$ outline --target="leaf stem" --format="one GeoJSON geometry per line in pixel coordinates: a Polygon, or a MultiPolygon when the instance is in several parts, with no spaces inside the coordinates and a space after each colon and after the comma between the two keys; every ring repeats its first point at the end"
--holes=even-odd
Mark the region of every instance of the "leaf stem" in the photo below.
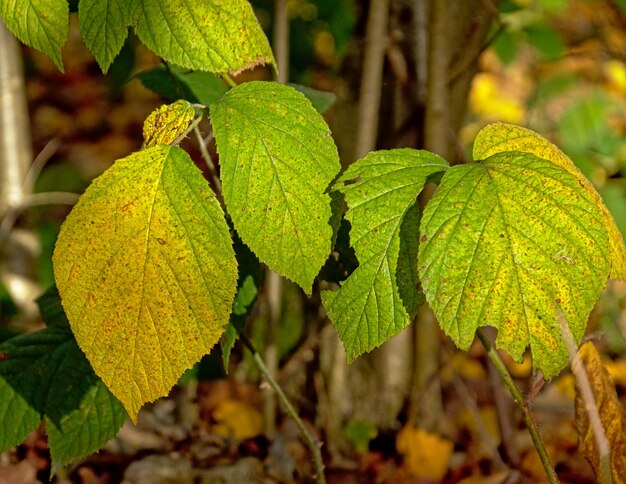
{"type": "Polygon", "coordinates": [[[193,129],[196,136],[199,148],[201,155],[211,174],[215,185],[218,197],[221,197],[222,188],[220,179],[217,175],[217,171],[212,159],[207,149],[207,141],[203,138],[201,132],[196,124],[193,129]]]}
{"type": "Polygon", "coordinates": [[[278,383],[273,377],[266,366],[261,356],[256,350],[252,343],[243,332],[239,334],[240,338],[243,343],[251,353],[256,364],[268,383],[273,389],[286,410],[289,416],[293,419],[301,433],[303,438],[313,457],[316,474],[316,480],[318,484],[325,484],[324,466],[321,453],[320,446],[306,428],[303,422],[298,415],[295,409],[287,397],[278,383]]]}
{"type": "Polygon", "coordinates": [[[185,130],[185,131],[178,136],[171,144],[171,145],[176,146],[178,146],[187,136],[190,132],[196,128],[202,119],[203,115],[199,115],[193,120],[185,130]]]}
{"type": "Polygon", "coordinates": [[[222,77],[226,82],[229,86],[229,87],[233,88],[237,86],[237,83],[232,79],[228,73],[225,73],[221,75],[222,77]]]}
{"type": "Polygon", "coordinates": [[[487,353],[511,394],[515,403],[522,415],[523,419],[526,424],[547,476],[548,480],[551,484],[558,484],[559,482],[546,450],[545,446],[536,424],[527,406],[521,393],[515,384],[498,353],[489,338],[488,338],[480,328],[476,330],[476,334],[483,345],[487,353]]]}

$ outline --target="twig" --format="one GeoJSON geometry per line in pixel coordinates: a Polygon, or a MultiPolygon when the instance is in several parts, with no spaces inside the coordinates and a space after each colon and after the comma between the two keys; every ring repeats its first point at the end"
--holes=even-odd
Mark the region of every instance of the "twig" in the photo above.
{"type": "Polygon", "coordinates": [[[450,86],[453,85],[464,75],[465,71],[477,62],[480,57],[493,43],[504,31],[506,27],[505,23],[500,23],[497,30],[481,45],[477,46],[477,49],[470,55],[469,59],[452,73],[448,82],[450,86]]]}
{"type": "Polygon", "coordinates": [[[509,463],[515,467],[519,467],[520,459],[519,453],[514,443],[514,429],[512,424],[513,418],[513,410],[502,385],[502,381],[499,377],[498,373],[492,361],[488,360],[488,374],[492,390],[502,438],[502,442],[506,458],[509,463]]]}
{"type": "Polygon", "coordinates": [[[195,118],[189,125],[185,130],[185,131],[178,136],[171,144],[174,146],[178,146],[187,136],[190,132],[196,128],[202,119],[203,116],[200,115],[195,118]]]}
{"type": "Polygon", "coordinates": [[[58,138],[54,138],[49,141],[34,159],[25,176],[23,187],[25,193],[32,193],[34,189],[35,184],[45,165],[56,152],[59,148],[61,143],[58,138]]]}
{"type": "Polygon", "coordinates": [[[57,204],[62,205],[73,205],[78,201],[79,195],[74,193],[66,192],[43,192],[45,193],[25,194],[20,204],[10,207],[0,223],[0,248],[3,246],[20,214],[25,210],[32,207],[37,206],[57,204]]]}
{"type": "Polygon", "coordinates": [[[610,446],[605,433],[586,370],[580,358],[577,353],[577,345],[570,328],[560,307],[557,313],[557,318],[559,322],[563,339],[567,347],[571,369],[580,390],[580,394],[582,398],[596,442],[599,457],[600,467],[600,481],[604,484],[608,484],[612,483],[610,456],[610,446]]]}
{"type": "Polygon", "coordinates": [[[222,76],[222,77],[226,82],[229,86],[229,87],[233,88],[237,86],[237,83],[231,78],[229,74],[225,73],[220,75],[222,76]]]}
{"type": "Polygon", "coordinates": [[[363,68],[359,100],[359,123],[356,142],[355,159],[361,158],[375,148],[378,129],[378,113],[380,105],[384,55],[387,45],[387,37],[389,6],[389,0],[371,0],[368,15],[367,30],[365,44],[363,68]]]}
{"type": "Polygon", "coordinates": [[[287,83],[289,78],[289,31],[288,4],[287,0],[275,0],[275,6],[274,29],[274,37],[273,48],[276,59],[278,70],[276,81],[280,83],[287,83]]]}
{"type": "MultiPolygon", "coordinates": [[[[267,274],[265,284],[267,297],[268,319],[266,326],[267,334],[266,332],[264,357],[269,373],[274,377],[278,375],[279,361],[279,356],[277,340],[282,309],[284,280],[275,272],[270,270],[267,274]]],[[[276,401],[272,393],[265,393],[263,401],[263,408],[265,420],[266,432],[270,434],[275,433],[276,407],[276,401]]]]}
{"type": "Polygon", "coordinates": [[[211,139],[209,134],[207,138],[203,138],[198,126],[196,125],[193,129],[196,136],[201,155],[211,174],[214,183],[216,188],[216,192],[220,198],[222,189],[221,182],[217,174],[215,165],[208,151],[206,146],[207,142],[206,139],[211,139]]]}
{"type": "MultiPolygon", "coordinates": [[[[415,23],[415,36],[414,41],[415,63],[416,89],[417,99],[420,105],[425,105],[428,91],[427,87],[428,77],[428,43],[429,17],[428,12],[429,2],[422,0],[413,0],[413,7],[415,23]]],[[[411,124],[415,123],[412,120],[411,124]]]]}
{"type": "Polygon", "coordinates": [[[494,20],[498,25],[497,30],[481,45],[476,43],[473,47],[473,52],[469,52],[469,60],[450,75],[449,84],[452,85],[460,78],[471,65],[475,64],[484,52],[502,33],[505,29],[506,25],[503,21],[499,11],[497,7],[492,0],[479,0],[485,10],[494,20]]]}
{"type": "Polygon", "coordinates": [[[306,428],[303,422],[298,415],[295,409],[285,394],[280,386],[270,373],[261,356],[256,350],[251,342],[244,333],[240,333],[240,339],[252,354],[255,362],[268,383],[273,389],[289,416],[293,419],[313,457],[316,474],[315,478],[318,484],[325,484],[324,466],[321,453],[321,444],[317,443],[313,437],[306,428]]]}
{"type": "Polygon", "coordinates": [[[480,328],[476,330],[476,334],[483,345],[487,353],[511,394],[516,405],[520,411],[528,429],[545,471],[549,482],[555,484],[559,482],[546,450],[544,443],[533,418],[528,408],[522,395],[513,380],[511,376],[492,343],[480,328]]]}

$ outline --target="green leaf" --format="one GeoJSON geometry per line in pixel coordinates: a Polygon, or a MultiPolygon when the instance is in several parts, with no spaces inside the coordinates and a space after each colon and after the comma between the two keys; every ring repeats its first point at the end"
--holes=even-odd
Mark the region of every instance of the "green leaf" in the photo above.
{"type": "Polygon", "coordinates": [[[40,331],[15,337],[0,345],[0,402],[0,414],[3,424],[0,428],[0,449],[4,450],[23,441],[30,432],[38,427],[42,416],[46,418],[49,444],[54,459],[63,465],[97,450],[116,434],[126,417],[121,405],[110,393],[96,376],[68,328],[54,326],[40,331]],[[97,401],[90,397],[96,390],[100,396],[97,401]],[[94,418],[103,413],[108,414],[110,418],[94,418]],[[100,407],[103,402],[108,403],[106,408],[100,407]],[[71,453],[65,450],[73,445],[71,453]]]}
{"type": "Polygon", "coordinates": [[[66,465],[82,457],[90,454],[102,448],[104,444],[116,436],[119,429],[127,419],[127,415],[119,401],[111,394],[102,381],[91,371],[89,380],[90,385],[80,402],[78,407],[62,417],[58,424],[46,416],[46,428],[51,455],[53,463],[53,468],[59,465],[66,465]]]}
{"type": "Polygon", "coordinates": [[[561,336],[557,313],[561,309],[577,341],[582,339],[589,314],[605,286],[611,268],[608,236],[603,214],[594,196],[581,184],[578,176],[550,161],[522,152],[499,152],[478,163],[456,166],[446,172],[437,191],[425,209],[420,229],[419,272],[426,296],[443,329],[461,349],[469,349],[477,328],[488,325],[498,328],[497,345],[519,360],[529,344],[535,367],[541,369],[547,379],[555,375],[568,363],[568,350],[561,336]]]}
{"type": "Polygon", "coordinates": [[[41,316],[41,317],[47,326],[57,326],[69,328],[69,322],[63,309],[57,288],[54,286],[47,290],[36,300],[41,316]]]}
{"type": "Polygon", "coordinates": [[[33,394],[40,386],[39,380],[31,381],[33,389],[21,388],[19,392],[6,380],[14,375],[14,382],[19,383],[23,369],[22,364],[10,357],[12,352],[14,341],[18,338],[12,338],[0,345],[0,419],[3,424],[0,428],[0,451],[4,451],[24,441],[28,434],[36,429],[39,425],[41,418],[40,411],[28,402],[33,399],[33,394]],[[22,395],[25,389],[26,393],[22,395]]]}
{"type": "Polygon", "coordinates": [[[353,444],[356,451],[360,454],[364,454],[368,451],[370,442],[378,435],[378,430],[374,424],[366,420],[349,420],[345,428],[344,432],[347,439],[353,444]]]}
{"type": "Polygon", "coordinates": [[[230,321],[226,328],[221,340],[221,346],[224,368],[228,373],[230,355],[240,333],[243,329],[248,318],[248,315],[256,301],[258,293],[263,281],[264,272],[259,261],[246,245],[241,240],[235,232],[233,245],[237,259],[239,270],[239,277],[235,299],[233,303],[233,310],[230,317],[230,321]]]}
{"type": "Polygon", "coordinates": [[[517,151],[533,154],[545,160],[549,161],[566,170],[575,176],[581,186],[595,202],[602,214],[604,226],[608,232],[610,245],[611,259],[611,278],[620,279],[626,279],[626,249],[621,235],[610,212],[603,203],[602,199],[588,179],[582,174],[570,159],[561,150],[544,138],[531,130],[508,124],[496,123],[487,126],[479,132],[474,143],[473,154],[474,160],[481,160],[498,153],[517,151]]]}
{"type": "Polygon", "coordinates": [[[515,33],[505,29],[498,35],[494,39],[492,46],[499,59],[506,65],[510,64],[514,60],[518,53],[520,45],[519,36],[515,33]]]}
{"type": "Polygon", "coordinates": [[[380,345],[399,332],[410,323],[423,299],[417,288],[417,265],[419,210],[416,199],[430,175],[447,170],[446,161],[429,152],[406,149],[373,152],[349,167],[334,186],[344,194],[349,208],[345,216],[352,225],[350,238],[360,265],[341,286],[340,291],[322,291],[323,304],[346,349],[348,361],[380,345]]]}
{"type": "Polygon", "coordinates": [[[69,7],[66,0],[0,0],[0,15],[8,28],[18,39],[27,45],[43,52],[51,58],[59,70],[63,71],[63,65],[61,55],[61,48],[67,39],[69,28],[69,7]]]}
{"type": "Polygon", "coordinates": [[[143,129],[144,142],[142,148],[147,148],[155,146],[159,144],[171,144],[180,136],[185,132],[195,115],[195,110],[186,100],[180,100],[168,105],[163,105],[151,112],[144,122],[143,129]]]}
{"type": "Polygon", "coordinates": [[[135,77],[139,79],[144,86],[148,89],[169,100],[174,101],[178,99],[184,99],[190,102],[199,102],[187,87],[181,84],[175,77],[167,66],[162,65],[137,73],[135,77]]]}
{"type": "Polygon", "coordinates": [[[185,71],[175,66],[171,66],[170,69],[175,78],[185,85],[190,91],[198,102],[207,107],[216,102],[229,90],[222,80],[217,77],[212,73],[208,72],[194,71],[185,71]]]}
{"type": "Polygon", "coordinates": [[[80,28],[85,44],[93,54],[105,74],[113,61],[120,51],[128,34],[128,27],[131,23],[130,12],[130,2],[126,0],[80,0],[78,7],[78,16],[80,28]]]}
{"type": "Polygon", "coordinates": [[[555,28],[548,24],[539,22],[526,26],[524,30],[529,42],[545,60],[554,60],[559,58],[565,50],[565,44],[560,34],[555,28]]]}
{"type": "Polygon", "coordinates": [[[296,282],[310,295],[314,280],[331,249],[332,229],[329,223],[331,216],[331,199],[326,190],[340,168],[337,151],[327,125],[305,97],[293,88],[275,83],[254,81],[242,84],[232,89],[217,103],[211,106],[211,115],[220,161],[224,200],[237,232],[258,257],[272,269],[296,282]]]}
{"type": "Polygon", "coordinates": [[[247,0],[172,0],[165,2],[155,2],[151,0],[132,0],[133,24],[139,38],[160,57],[182,67],[221,74],[230,72],[235,73],[261,65],[267,64],[275,66],[275,61],[268,42],[247,0]]]}
{"type": "Polygon", "coordinates": [[[306,96],[317,111],[322,114],[330,108],[336,102],[336,95],[332,92],[328,92],[317,90],[307,86],[289,83],[287,85],[297,90],[306,96]]]}
{"type": "Polygon", "coordinates": [[[87,189],[62,226],[53,257],[56,281],[72,330],[96,373],[122,403],[134,421],[142,404],[167,394],[183,372],[206,354],[218,340],[229,317],[237,279],[237,269],[228,228],[222,211],[207,183],[186,153],[179,148],[160,145],[119,160],[87,189]]]}
{"type": "Polygon", "coordinates": [[[174,65],[165,66],[161,65],[149,70],[141,72],[137,76],[145,87],[171,100],[184,99],[192,103],[199,103],[208,106],[218,101],[228,90],[223,81],[210,72],[192,71],[180,68],[174,65]]]}

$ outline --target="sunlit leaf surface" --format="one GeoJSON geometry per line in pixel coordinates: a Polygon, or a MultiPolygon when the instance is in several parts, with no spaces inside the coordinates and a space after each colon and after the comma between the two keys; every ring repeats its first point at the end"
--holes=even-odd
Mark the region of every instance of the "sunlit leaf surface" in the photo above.
{"type": "Polygon", "coordinates": [[[417,261],[419,220],[420,216],[417,198],[429,175],[447,170],[448,165],[444,160],[430,152],[405,149],[373,152],[354,163],[335,184],[335,188],[343,193],[348,206],[346,217],[351,224],[350,239],[360,265],[341,285],[340,291],[323,291],[322,296],[324,307],[342,339],[349,360],[378,346],[400,331],[410,323],[423,299],[417,288],[417,261]]]}
{"type": "Polygon", "coordinates": [[[183,372],[207,353],[220,337],[229,318],[237,279],[237,270],[229,230],[220,207],[206,181],[185,152],[178,148],[160,145],[119,160],[90,186],[62,226],[54,253],[55,277],[67,316],[78,343],[97,373],[134,419],[142,404],[167,394],[183,372]]]}
{"type": "Polygon", "coordinates": [[[475,160],[483,160],[494,154],[512,151],[519,151],[533,154],[539,157],[552,162],[572,173],[595,201],[601,211],[608,234],[611,247],[611,277],[617,279],[626,279],[626,248],[621,234],[615,223],[614,219],[590,181],[581,173],[568,156],[563,153],[560,149],[538,134],[525,128],[503,123],[497,123],[486,126],[478,134],[474,143],[473,156],[475,160]]]}
{"type": "Polygon", "coordinates": [[[304,95],[292,88],[275,83],[257,81],[242,84],[231,90],[217,103],[211,107],[211,118],[220,159],[223,194],[229,214],[243,242],[269,267],[299,284],[307,293],[311,292],[313,281],[331,250],[332,229],[329,223],[331,216],[331,198],[327,191],[330,183],[340,169],[338,154],[327,125],[304,95]]]}
{"type": "Polygon", "coordinates": [[[218,73],[236,72],[263,64],[276,65],[267,39],[256,18],[248,0],[171,0],[164,2],[156,2],[152,0],[132,0],[133,25],[138,37],[161,58],[182,67],[218,73]]]}
{"type": "Polygon", "coordinates": [[[523,152],[502,152],[489,157],[482,162],[456,166],[446,172],[437,191],[425,209],[420,230],[419,272],[426,296],[444,330],[462,350],[469,348],[477,328],[488,324],[499,329],[497,345],[519,360],[528,344],[531,349],[535,368],[541,369],[547,378],[554,376],[567,364],[568,354],[561,335],[556,313],[561,307],[577,341],[582,338],[589,314],[605,286],[611,268],[609,236],[606,229],[604,212],[578,176],[554,163],[523,152]]]}

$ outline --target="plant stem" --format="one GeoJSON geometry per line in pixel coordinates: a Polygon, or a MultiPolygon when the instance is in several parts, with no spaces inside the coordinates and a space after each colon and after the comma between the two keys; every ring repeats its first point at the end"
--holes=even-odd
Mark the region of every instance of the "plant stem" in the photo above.
{"type": "Polygon", "coordinates": [[[195,118],[189,125],[185,130],[185,131],[178,136],[170,145],[177,146],[186,138],[188,134],[198,126],[202,119],[202,115],[200,115],[195,118]]]}
{"type": "Polygon", "coordinates": [[[229,74],[225,73],[221,75],[221,76],[231,88],[233,88],[237,86],[237,83],[231,78],[229,74]]]}
{"type": "Polygon", "coordinates": [[[523,419],[527,426],[534,444],[542,463],[548,479],[551,484],[558,484],[558,479],[551,463],[544,444],[535,422],[525,402],[521,393],[517,387],[492,343],[480,328],[476,330],[476,334],[483,345],[487,353],[511,394],[515,403],[522,415],[523,419]]]}
{"type": "Polygon", "coordinates": [[[306,428],[303,422],[298,415],[295,409],[277,382],[273,377],[266,366],[261,356],[256,350],[252,343],[244,333],[240,333],[240,339],[252,354],[256,364],[268,383],[274,390],[278,398],[285,408],[289,416],[293,419],[301,433],[303,438],[313,457],[316,474],[316,480],[318,484],[325,484],[324,466],[321,453],[320,446],[306,428]]]}
{"type": "Polygon", "coordinates": [[[196,136],[198,145],[201,155],[211,174],[216,188],[216,194],[218,198],[222,196],[222,188],[220,179],[217,175],[217,171],[210,154],[207,149],[207,141],[203,138],[198,126],[194,126],[193,130],[196,136]]]}
{"type": "MultiPolygon", "coordinates": [[[[21,52],[18,42],[0,18],[0,220],[15,215],[14,208],[23,204],[27,194],[24,189],[24,180],[32,159],[30,127],[21,52]]],[[[38,313],[37,307],[33,300],[41,290],[36,274],[37,264],[35,250],[26,247],[38,247],[39,243],[34,231],[29,228],[7,233],[8,239],[0,254],[0,275],[3,284],[18,308],[19,320],[26,322],[32,321],[38,313]],[[32,244],[25,245],[17,239],[21,236],[28,239],[32,244]]]]}
{"type": "Polygon", "coordinates": [[[289,74],[289,29],[288,6],[287,0],[275,0],[274,40],[273,44],[273,48],[276,59],[278,70],[276,81],[283,84],[288,82],[289,74]]]}

